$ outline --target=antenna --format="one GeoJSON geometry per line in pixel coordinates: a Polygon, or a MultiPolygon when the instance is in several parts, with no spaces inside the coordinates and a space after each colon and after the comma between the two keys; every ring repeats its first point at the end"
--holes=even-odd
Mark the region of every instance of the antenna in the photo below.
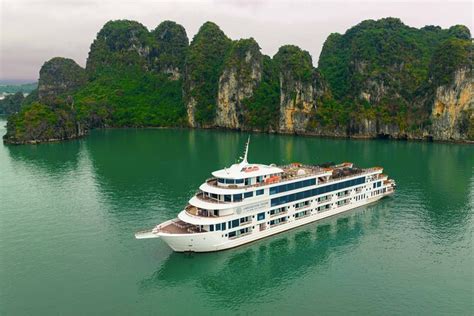
{"type": "Polygon", "coordinates": [[[244,157],[242,161],[242,163],[248,164],[247,158],[248,156],[248,152],[250,140],[250,135],[246,144],[246,145],[244,157]]]}

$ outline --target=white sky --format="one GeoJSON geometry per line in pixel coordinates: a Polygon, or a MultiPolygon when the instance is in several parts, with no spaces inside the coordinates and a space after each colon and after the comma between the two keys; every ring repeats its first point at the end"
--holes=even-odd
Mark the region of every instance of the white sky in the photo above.
{"type": "Polygon", "coordinates": [[[444,28],[457,24],[464,24],[473,30],[473,5],[471,1],[429,1],[425,0],[403,1],[315,1],[227,0],[182,1],[133,0],[0,0],[0,82],[37,80],[40,67],[47,60],[56,56],[69,57],[84,67],[90,45],[103,24],[112,19],[129,19],[138,21],[151,30],[164,20],[173,20],[185,27],[190,40],[205,21],[214,21],[231,39],[254,37],[261,47],[263,53],[272,56],[283,44],[294,44],[310,52],[316,65],[323,44],[328,35],[333,32],[343,33],[352,26],[366,19],[376,19],[389,16],[398,17],[407,25],[417,27],[428,25],[438,25],[444,28]]]}

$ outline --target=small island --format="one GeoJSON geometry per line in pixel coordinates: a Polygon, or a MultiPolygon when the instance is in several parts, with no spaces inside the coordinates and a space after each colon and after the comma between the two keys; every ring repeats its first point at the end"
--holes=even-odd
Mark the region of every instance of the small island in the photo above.
{"type": "Polygon", "coordinates": [[[332,33],[325,42],[316,69],[309,53],[294,45],[283,45],[273,57],[263,55],[258,44],[253,38],[232,40],[213,22],[205,22],[190,43],[184,27],[172,21],[164,21],[151,31],[138,22],[126,20],[109,21],[101,29],[91,46],[85,69],[71,59],[57,57],[45,62],[40,71],[38,88],[25,98],[17,96],[10,110],[4,142],[11,144],[37,143],[82,137],[95,128],[130,127],[167,127],[222,128],[237,130],[336,137],[414,139],[469,142],[474,140],[474,111],[471,33],[467,27],[460,25],[445,29],[435,26],[426,26],[419,29],[407,26],[395,17],[377,20],[366,20],[348,30],[344,34],[332,33]]]}

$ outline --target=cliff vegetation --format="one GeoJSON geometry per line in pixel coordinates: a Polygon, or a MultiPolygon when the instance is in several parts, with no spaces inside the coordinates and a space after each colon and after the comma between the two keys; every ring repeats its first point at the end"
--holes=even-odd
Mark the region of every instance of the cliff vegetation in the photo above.
{"type": "Polygon", "coordinates": [[[82,137],[92,128],[117,127],[200,127],[345,137],[379,137],[465,141],[474,140],[474,114],[472,62],[473,46],[469,29],[459,24],[445,30],[437,26],[409,27],[396,18],[385,18],[378,20],[366,20],[349,29],[344,34],[332,33],[325,42],[316,69],[310,53],[294,45],[283,45],[273,57],[263,55],[258,44],[253,38],[232,40],[213,22],[204,23],[190,43],[184,27],[172,21],[164,21],[151,31],[138,22],[126,20],[109,21],[104,25],[91,45],[85,70],[71,59],[55,57],[41,67],[38,87],[25,98],[19,94],[11,95],[0,103],[0,112],[11,114],[4,139],[6,143],[32,143],[82,137]]]}

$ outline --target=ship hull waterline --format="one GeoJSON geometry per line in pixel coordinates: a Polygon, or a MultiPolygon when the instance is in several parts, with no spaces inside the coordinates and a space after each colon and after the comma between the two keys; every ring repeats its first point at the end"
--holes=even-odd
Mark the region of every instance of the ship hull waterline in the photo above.
{"type": "MultiPolygon", "coordinates": [[[[309,215],[300,219],[295,220],[266,229],[255,234],[251,234],[236,238],[232,240],[222,236],[222,232],[207,232],[191,234],[175,234],[160,232],[154,234],[151,230],[135,234],[135,239],[142,239],[161,238],[174,252],[196,252],[201,253],[221,251],[237,247],[286,231],[330,217],[373,203],[381,199],[394,193],[394,190],[359,202],[352,203],[319,213],[309,215]]],[[[165,225],[172,221],[170,220],[160,224],[165,225]]],[[[257,225],[254,223],[247,226],[257,225]]]]}

